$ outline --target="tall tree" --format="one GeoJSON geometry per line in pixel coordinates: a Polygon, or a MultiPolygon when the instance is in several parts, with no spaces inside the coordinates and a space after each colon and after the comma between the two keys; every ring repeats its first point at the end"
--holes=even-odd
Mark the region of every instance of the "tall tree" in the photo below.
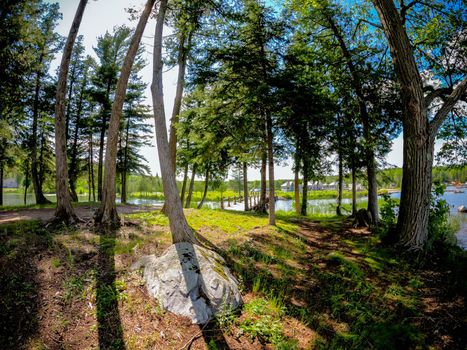
{"type": "Polygon", "coordinates": [[[424,86],[413,48],[404,25],[408,11],[419,5],[417,0],[406,5],[401,1],[400,13],[392,0],[372,0],[377,12],[389,44],[390,51],[399,82],[402,99],[403,117],[402,115],[404,148],[403,155],[403,175],[400,205],[397,228],[399,242],[409,250],[422,250],[428,238],[430,206],[430,198],[432,182],[432,171],[434,152],[434,142],[439,128],[457,102],[464,96],[467,90],[467,76],[463,74],[457,79],[457,83],[446,88],[434,89],[425,96],[424,86]],[[429,108],[437,97],[443,97],[443,102],[430,119],[429,108]]]}
{"type": "Polygon", "coordinates": [[[158,151],[165,198],[167,204],[166,213],[169,219],[173,243],[182,242],[189,242],[196,243],[196,239],[193,232],[189,226],[184,215],[176,183],[175,174],[171,161],[166,127],[163,95],[162,72],[163,65],[162,58],[162,36],[165,16],[167,9],[167,0],[160,0],[154,39],[153,64],[153,79],[151,87],[155,121],[158,151]]]}
{"type": "Polygon", "coordinates": [[[108,133],[105,163],[104,180],[103,192],[101,205],[95,215],[95,222],[107,224],[115,224],[119,222],[118,212],[117,214],[115,199],[116,199],[116,188],[115,184],[116,174],[116,166],[118,146],[118,134],[120,123],[120,119],[126,94],[128,83],[132,68],[138,49],[145,27],[155,2],[155,0],[148,0],[144,9],[132,38],[128,51],[125,57],[116,89],[114,102],[113,102],[108,133]]]}
{"type": "Polygon", "coordinates": [[[69,192],[67,154],[66,149],[66,132],[65,109],[65,102],[66,88],[69,65],[74,44],[84,12],[85,8],[87,4],[87,0],[80,0],[64,49],[59,72],[59,78],[56,95],[55,116],[55,132],[56,176],[56,186],[57,204],[54,216],[55,220],[63,221],[67,223],[75,221],[77,218],[71,203],[71,197],[69,192]]]}

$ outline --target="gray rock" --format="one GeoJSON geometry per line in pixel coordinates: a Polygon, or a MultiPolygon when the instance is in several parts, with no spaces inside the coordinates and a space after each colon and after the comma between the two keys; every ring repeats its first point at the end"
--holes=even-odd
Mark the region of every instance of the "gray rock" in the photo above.
{"type": "Polygon", "coordinates": [[[189,317],[194,324],[204,324],[214,315],[226,309],[234,309],[242,303],[241,295],[238,289],[238,282],[225,265],[224,259],[216,253],[200,246],[184,242],[173,244],[160,258],[153,255],[144,256],[131,267],[136,270],[144,266],[144,277],[149,293],[158,300],[162,308],[178,315],[189,317]]]}

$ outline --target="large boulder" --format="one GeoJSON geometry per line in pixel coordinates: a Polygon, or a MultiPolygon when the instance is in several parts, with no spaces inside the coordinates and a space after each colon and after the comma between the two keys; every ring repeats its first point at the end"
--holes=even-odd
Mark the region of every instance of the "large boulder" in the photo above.
{"type": "Polygon", "coordinates": [[[158,300],[162,308],[178,315],[189,317],[194,324],[203,324],[209,321],[212,316],[226,309],[234,309],[242,303],[237,281],[226,266],[223,258],[215,252],[191,243],[182,242],[174,244],[160,257],[153,255],[144,256],[131,267],[136,270],[144,266],[144,277],[149,293],[158,300]]]}

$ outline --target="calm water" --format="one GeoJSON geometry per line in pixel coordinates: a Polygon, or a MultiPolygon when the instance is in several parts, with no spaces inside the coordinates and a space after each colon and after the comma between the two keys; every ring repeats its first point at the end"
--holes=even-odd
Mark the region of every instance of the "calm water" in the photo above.
{"type": "MultiPolygon", "coordinates": [[[[467,213],[458,213],[457,208],[462,205],[467,206],[467,188],[463,188],[464,193],[457,193],[451,192],[456,188],[452,187],[448,187],[443,197],[449,205],[452,219],[459,223],[460,229],[457,234],[457,238],[460,246],[467,250],[467,213]]],[[[308,214],[331,214],[335,213],[336,201],[335,199],[308,200],[308,214]]],[[[9,206],[24,205],[23,195],[18,194],[4,193],[4,205],[9,206]]],[[[131,198],[128,203],[142,205],[162,205],[164,201],[138,198],[131,198]]],[[[276,210],[289,211],[294,211],[293,200],[278,200],[276,203],[276,210]]],[[[351,199],[343,199],[343,210],[350,213],[351,207],[351,199]]],[[[216,209],[220,207],[220,203],[216,202],[205,202],[205,207],[216,209]]],[[[237,205],[225,208],[231,210],[244,210],[244,203],[237,203],[237,205]]],[[[27,194],[27,204],[34,204],[34,194],[27,194]]],[[[364,206],[366,200],[365,196],[357,199],[359,206],[364,206]]],[[[46,197],[54,203],[56,199],[55,194],[46,194],[46,197]]],[[[79,195],[79,201],[88,201],[88,195],[79,195]]],[[[391,195],[394,198],[400,198],[400,193],[395,193],[391,195]]]]}

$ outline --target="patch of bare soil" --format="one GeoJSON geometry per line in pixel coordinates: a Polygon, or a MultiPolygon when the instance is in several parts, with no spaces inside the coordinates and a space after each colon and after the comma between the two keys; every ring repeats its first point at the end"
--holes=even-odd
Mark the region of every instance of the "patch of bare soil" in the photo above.
{"type": "MultiPolygon", "coordinates": [[[[165,227],[132,225],[109,232],[97,232],[87,228],[52,233],[36,228],[36,233],[24,233],[22,239],[14,231],[1,236],[0,267],[0,349],[178,349],[242,349],[249,350],[274,349],[271,344],[249,336],[238,328],[238,324],[248,316],[242,311],[238,316],[238,322],[227,328],[214,322],[202,327],[190,324],[189,320],[161,310],[157,303],[148,293],[140,274],[129,270],[129,266],[141,256],[147,254],[160,254],[171,243],[165,227]]],[[[391,277],[379,272],[378,268],[370,265],[378,263],[378,256],[368,260],[368,256],[348,241],[369,238],[371,233],[366,229],[354,229],[347,225],[330,226],[308,220],[300,221],[298,231],[286,231],[280,236],[273,236],[267,228],[256,228],[246,234],[239,254],[256,259],[254,266],[240,266],[242,260],[227,252],[226,238],[216,232],[210,235],[205,231],[206,242],[214,249],[221,247],[229,265],[239,267],[252,276],[267,276],[260,282],[265,286],[284,286],[284,301],[288,309],[304,312],[303,318],[313,314],[306,323],[297,314],[287,313],[281,319],[284,336],[297,340],[298,349],[310,349],[317,342],[351,332],[352,319],[336,318],[326,296],[327,283],[319,279],[316,271],[337,273],[339,268],[328,255],[337,252],[363,269],[369,282],[383,290],[390,287],[392,278],[407,279],[406,272],[391,271],[391,277]],[[271,252],[279,252],[285,256],[282,266],[271,258],[271,252]],[[293,278],[283,280],[285,284],[278,284],[284,273],[284,266],[287,273],[298,272],[293,278]],[[289,245],[290,240],[301,241],[305,247],[299,251],[299,245],[289,245]]],[[[463,298],[451,295],[443,285],[444,272],[427,269],[418,272],[424,286],[417,289],[421,300],[415,322],[427,336],[426,343],[435,349],[461,348],[467,342],[465,303],[463,298]]],[[[18,214],[22,217],[45,219],[53,213],[52,209],[38,211],[30,210],[18,214]]],[[[398,311],[402,301],[389,299],[386,305],[380,305],[381,309],[398,311]]],[[[252,280],[244,280],[245,286],[244,301],[253,300],[252,280]]],[[[137,206],[127,206],[118,208],[127,212],[140,210],[137,206]]],[[[91,208],[81,208],[80,216],[90,215],[91,208]]]]}
{"type": "MultiPolygon", "coordinates": [[[[47,221],[53,218],[55,210],[54,208],[27,208],[23,209],[0,211],[0,225],[3,224],[16,222],[26,220],[36,220],[47,221]]],[[[141,212],[152,211],[159,208],[155,206],[144,206],[128,204],[117,206],[117,210],[119,214],[127,214],[141,212]]],[[[75,208],[76,215],[87,222],[92,219],[95,211],[97,210],[97,206],[79,206],[75,208]]]]}

